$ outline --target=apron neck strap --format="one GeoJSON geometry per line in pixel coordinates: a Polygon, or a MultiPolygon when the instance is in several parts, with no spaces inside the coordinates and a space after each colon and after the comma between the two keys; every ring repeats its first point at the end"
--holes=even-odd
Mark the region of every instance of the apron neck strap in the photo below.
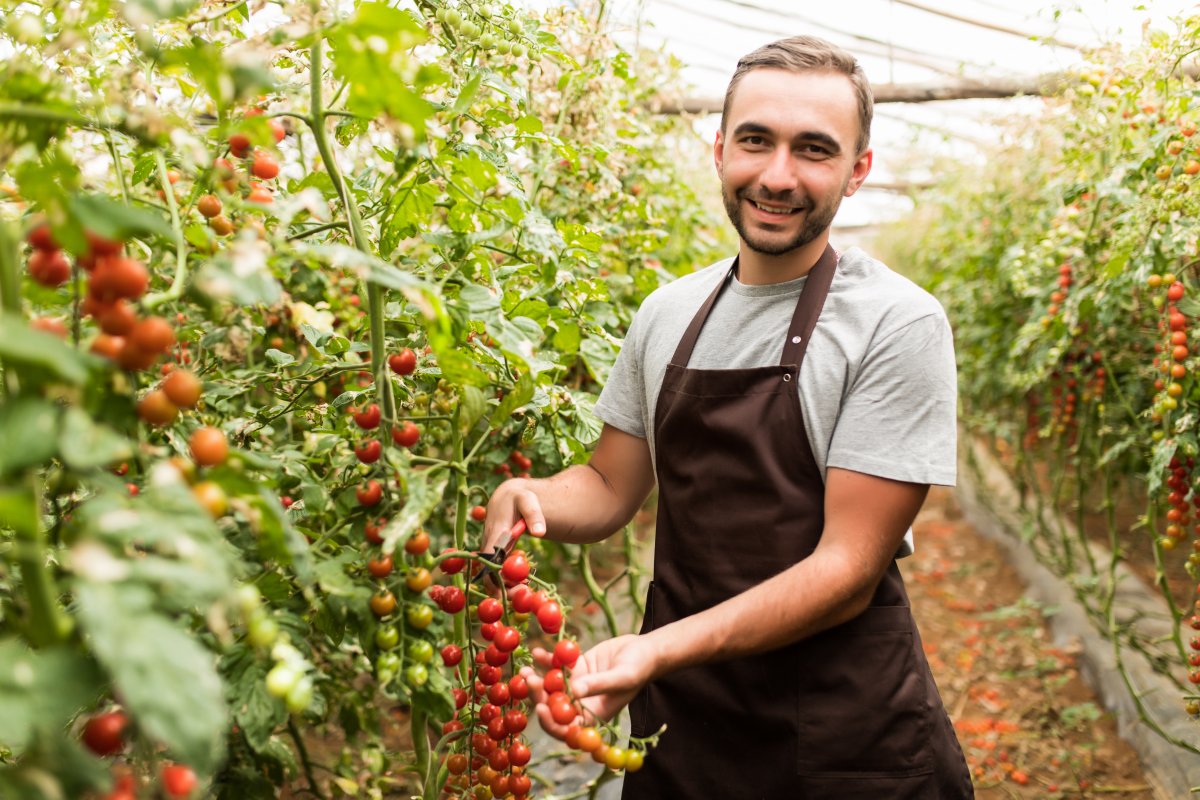
{"type": "MultiPolygon", "coordinates": [[[[831,245],[827,245],[820,258],[810,271],[798,301],[788,333],[780,363],[784,365],[794,364],[798,366],[803,358],[809,339],[822,309],[837,266],[838,258],[831,245]]],[[[680,341],[670,363],[686,368],[703,326],[716,302],[737,271],[739,260],[736,256],[729,269],[696,313],[680,341]]]]}
{"type": "Polygon", "coordinates": [[[813,331],[823,308],[837,267],[838,257],[831,245],[827,245],[821,256],[809,273],[796,307],[788,332],[780,363],[782,365],[796,365],[797,371],[802,362],[813,331]]]}

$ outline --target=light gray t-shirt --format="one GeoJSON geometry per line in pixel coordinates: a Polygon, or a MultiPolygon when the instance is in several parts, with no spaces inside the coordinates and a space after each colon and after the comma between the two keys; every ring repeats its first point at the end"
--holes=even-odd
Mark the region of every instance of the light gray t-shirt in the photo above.
{"type": "MultiPolygon", "coordinates": [[[[934,297],[859,249],[852,247],[841,255],[830,291],[806,352],[797,387],[811,450],[823,476],[830,466],[907,482],[952,485],[956,478],[956,373],[951,330],[942,307],[934,297]]],[[[653,415],[667,365],[691,319],[732,263],[731,257],[657,289],[644,301],[630,327],[619,356],[594,410],[599,419],[625,432],[648,439],[654,458],[653,415]]],[[[732,369],[778,364],[794,309],[806,278],[770,285],[744,285],[734,278],[705,323],[688,366],[697,369],[732,369]]],[[[911,553],[911,531],[902,552],[911,553]]]]}

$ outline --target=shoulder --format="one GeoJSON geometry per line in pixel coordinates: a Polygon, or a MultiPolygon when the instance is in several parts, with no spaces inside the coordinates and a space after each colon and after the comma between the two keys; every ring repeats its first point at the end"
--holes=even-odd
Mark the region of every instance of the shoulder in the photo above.
{"type": "Polygon", "coordinates": [[[937,326],[945,324],[946,315],[939,301],[931,294],[908,278],[891,269],[887,265],[858,248],[849,248],[841,256],[827,302],[838,315],[853,320],[855,325],[872,332],[875,339],[885,338],[916,322],[937,326]]]}

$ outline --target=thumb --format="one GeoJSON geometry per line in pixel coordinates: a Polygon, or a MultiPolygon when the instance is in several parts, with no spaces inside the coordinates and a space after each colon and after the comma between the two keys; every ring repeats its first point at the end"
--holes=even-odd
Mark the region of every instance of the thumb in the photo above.
{"type": "Polygon", "coordinates": [[[518,514],[526,521],[528,532],[535,537],[544,537],[547,530],[546,522],[537,495],[532,491],[527,490],[515,496],[515,506],[518,514]]]}
{"type": "Polygon", "coordinates": [[[620,670],[607,670],[587,674],[578,678],[571,679],[570,686],[573,693],[576,697],[583,698],[630,688],[633,684],[631,676],[620,670]]]}

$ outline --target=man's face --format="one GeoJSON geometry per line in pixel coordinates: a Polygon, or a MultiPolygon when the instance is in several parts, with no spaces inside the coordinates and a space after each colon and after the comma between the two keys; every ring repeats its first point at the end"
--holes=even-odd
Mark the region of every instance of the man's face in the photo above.
{"type": "Polygon", "coordinates": [[[718,134],[714,152],[725,208],[741,239],[752,250],[770,256],[784,255],[815,240],[829,227],[843,199],[855,192],[869,173],[872,151],[857,155],[858,109],[853,86],[845,76],[829,72],[798,73],[775,69],[757,69],[746,74],[736,88],[722,132],[718,134]]]}

